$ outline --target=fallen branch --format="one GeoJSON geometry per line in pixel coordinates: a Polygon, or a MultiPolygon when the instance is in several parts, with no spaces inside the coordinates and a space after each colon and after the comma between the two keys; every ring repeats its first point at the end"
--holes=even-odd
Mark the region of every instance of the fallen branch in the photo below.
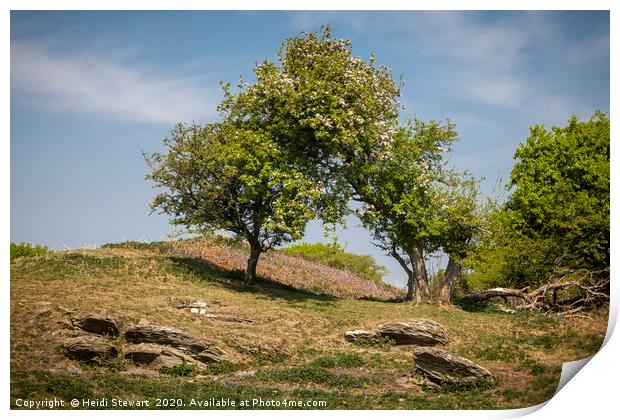
{"type": "Polygon", "coordinates": [[[547,283],[529,292],[527,287],[523,289],[499,288],[489,289],[464,296],[463,299],[470,302],[480,302],[499,297],[504,298],[515,298],[523,300],[523,304],[516,307],[516,309],[527,310],[540,310],[557,312],[568,315],[572,315],[582,310],[600,306],[609,303],[609,286],[610,282],[609,269],[595,272],[586,270],[568,271],[552,276],[547,283]],[[574,292],[579,298],[569,302],[558,300],[558,291],[574,292]],[[571,280],[566,281],[569,277],[571,280]]]}
{"type": "Polygon", "coordinates": [[[484,291],[464,296],[464,299],[473,302],[478,302],[486,300],[497,297],[501,297],[505,298],[512,297],[517,297],[527,301],[531,301],[529,297],[525,292],[527,289],[518,290],[520,289],[500,288],[494,288],[492,289],[488,289],[484,291]]]}

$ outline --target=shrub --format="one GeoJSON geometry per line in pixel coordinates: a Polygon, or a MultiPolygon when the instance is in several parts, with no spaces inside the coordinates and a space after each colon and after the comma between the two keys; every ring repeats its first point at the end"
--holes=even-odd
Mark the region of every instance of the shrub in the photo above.
{"type": "Polygon", "coordinates": [[[387,274],[387,269],[383,266],[379,265],[373,257],[369,255],[360,255],[347,252],[336,243],[328,244],[318,243],[310,244],[305,242],[280,249],[285,253],[300,256],[311,261],[317,262],[335,268],[349,271],[360,276],[371,280],[380,286],[384,287],[388,286],[383,280],[383,276],[387,274]]]}
{"type": "Polygon", "coordinates": [[[47,246],[37,245],[35,244],[34,246],[28,243],[23,242],[18,244],[11,242],[10,247],[10,261],[13,262],[15,258],[26,257],[32,257],[41,256],[47,254],[49,250],[47,246]]]}
{"type": "Polygon", "coordinates": [[[163,367],[160,369],[160,373],[166,374],[173,377],[182,377],[195,376],[197,372],[195,370],[194,366],[190,365],[184,361],[182,363],[169,368],[163,367]]]}

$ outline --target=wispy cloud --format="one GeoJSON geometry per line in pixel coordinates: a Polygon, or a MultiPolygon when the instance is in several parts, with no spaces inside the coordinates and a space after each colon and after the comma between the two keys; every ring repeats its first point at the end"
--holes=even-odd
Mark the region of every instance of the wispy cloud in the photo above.
{"type": "Polygon", "coordinates": [[[195,79],[179,77],[165,77],[139,67],[129,65],[117,56],[96,51],[86,54],[58,55],[41,45],[13,41],[11,49],[11,85],[13,100],[26,101],[30,105],[61,111],[95,114],[99,116],[119,120],[168,124],[180,121],[203,121],[214,116],[220,94],[216,88],[198,83],[195,79]]]}
{"type": "MultiPolygon", "coordinates": [[[[292,22],[307,29],[317,28],[319,24],[332,23],[338,33],[348,29],[362,37],[364,33],[389,34],[400,41],[385,47],[403,57],[411,57],[416,80],[422,80],[426,87],[433,90],[437,96],[460,102],[528,111],[532,104],[561,104],[568,101],[564,98],[565,93],[554,91],[533,78],[538,68],[545,66],[546,62],[533,62],[532,55],[545,51],[546,60],[560,66],[565,62],[565,68],[575,68],[609,55],[609,35],[604,30],[598,38],[570,40],[563,36],[552,19],[553,15],[542,12],[507,13],[491,15],[475,12],[448,12],[422,11],[418,12],[385,12],[345,13],[305,12],[295,15],[292,22]]],[[[405,74],[406,79],[411,78],[413,74],[405,74]]]]}

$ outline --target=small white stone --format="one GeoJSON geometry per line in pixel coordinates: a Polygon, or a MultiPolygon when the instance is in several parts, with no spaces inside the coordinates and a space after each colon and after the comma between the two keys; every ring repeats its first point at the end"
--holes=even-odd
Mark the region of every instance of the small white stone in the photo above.
{"type": "Polygon", "coordinates": [[[197,308],[192,308],[189,310],[193,313],[198,313],[199,311],[199,309],[197,308]]]}
{"type": "Polygon", "coordinates": [[[204,309],[200,309],[199,312],[199,314],[204,315],[202,314],[206,314],[206,310],[204,309]]]}

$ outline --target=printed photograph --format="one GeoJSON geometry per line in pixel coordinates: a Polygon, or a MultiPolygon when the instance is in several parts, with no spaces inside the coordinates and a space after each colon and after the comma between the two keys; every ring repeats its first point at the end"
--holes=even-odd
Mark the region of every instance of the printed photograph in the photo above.
{"type": "Polygon", "coordinates": [[[563,364],[588,358],[600,349],[608,328],[610,288],[610,11],[15,11],[10,14],[10,408],[14,410],[158,409],[205,410],[500,410],[533,407],[552,399],[558,387],[563,364]]]}

